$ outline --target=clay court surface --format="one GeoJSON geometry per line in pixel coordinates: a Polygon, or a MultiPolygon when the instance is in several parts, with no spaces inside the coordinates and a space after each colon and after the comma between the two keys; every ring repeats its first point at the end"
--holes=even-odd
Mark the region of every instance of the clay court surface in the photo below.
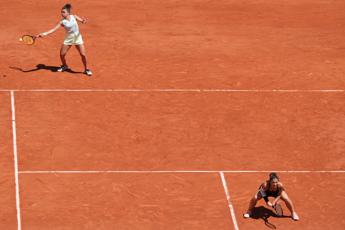
{"type": "Polygon", "coordinates": [[[82,74],[82,63],[74,47],[68,54],[67,61],[74,72],[57,73],[60,45],[64,37],[63,29],[48,37],[38,40],[34,46],[25,46],[17,40],[23,34],[35,34],[48,30],[60,20],[60,10],[65,1],[12,1],[0,3],[0,196],[0,230],[77,230],[81,229],[122,230],[177,229],[181,230],[266,229],[291,229],[336,230],[345,228],[344,212],[345,198],[345,2],[341,0],[282,0],[278,1],[258,0],[192,0],[188,1],[128,0],[72,1],[74,13],[87,18],[89,23],[80,26],[84,38],[91,69],[95,74],[90,78],[82,74]],[[277,171],[301,218],[298,222],[292,221],[287,208],[283,206],[286,217],[279,218],[260,200],[253,218],[243,219],[249,200],[270,171],[277,171]]]}

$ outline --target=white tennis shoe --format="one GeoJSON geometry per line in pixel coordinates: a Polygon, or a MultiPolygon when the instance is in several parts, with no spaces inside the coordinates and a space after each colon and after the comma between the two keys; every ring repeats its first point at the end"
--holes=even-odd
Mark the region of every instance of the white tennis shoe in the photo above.
{"type": "Polygon", "coordinates": [[[69,69],[68,66],[63,65],[56,71],[59,72],[63,72],[69,69]]]}
{"type": "Polygon", "coordinates": [[[85,69],[84,74],[86,74],[88,76],[92,76],[92,73],[90,69],[85,69]]]}
{"type": "Polygon", "coordinates": [[[293,214],[292,212],[292,218],[294,221],[298,221],[299,219],[299,217],[295,211],[293,214]]]}
{"type": "Polygon", "coordinates": [[[246,218],[250,218],[251,214],[250,213],[246,213],[242,215],[244,216],[242,217],[246,218]]]}

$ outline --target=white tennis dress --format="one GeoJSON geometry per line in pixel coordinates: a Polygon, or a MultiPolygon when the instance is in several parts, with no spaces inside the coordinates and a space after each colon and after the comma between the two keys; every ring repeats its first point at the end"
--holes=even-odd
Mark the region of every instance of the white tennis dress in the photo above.
{"type": "Polygon", "coordinates": [[[64,40],[64,44],[67,45],[79,45],[83,44],[83,41],[81,33],[80,35],[78,24],[76,18],[72,15],[70,15],[70,20],[65,19],[61,20],[61,25],[65,28],[66,32],[66,36],[64,40]]]}

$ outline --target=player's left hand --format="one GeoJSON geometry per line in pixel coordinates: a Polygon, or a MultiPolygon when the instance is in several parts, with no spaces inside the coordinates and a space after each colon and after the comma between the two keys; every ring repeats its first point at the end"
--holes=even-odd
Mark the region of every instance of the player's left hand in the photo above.
{"type": "Polygon", "coordinates": [[[267,204],[269,207],[273,207],[274,205],[269,201],[268,200],[267,204]]]}

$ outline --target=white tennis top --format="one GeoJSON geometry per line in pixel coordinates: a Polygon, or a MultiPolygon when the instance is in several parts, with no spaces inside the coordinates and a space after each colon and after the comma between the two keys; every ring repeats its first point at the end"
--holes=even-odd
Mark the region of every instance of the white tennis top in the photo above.
{"type": "Polygon", "coordinates": [[[76,18],[72,15],[70,15],[70,20],[65,19],[61,20],[61,23],[65,29],[67,34],[71,34],[73,33],[77,35],[78,33],[79,35],[79,29],[78,24],[76,18]]]}

